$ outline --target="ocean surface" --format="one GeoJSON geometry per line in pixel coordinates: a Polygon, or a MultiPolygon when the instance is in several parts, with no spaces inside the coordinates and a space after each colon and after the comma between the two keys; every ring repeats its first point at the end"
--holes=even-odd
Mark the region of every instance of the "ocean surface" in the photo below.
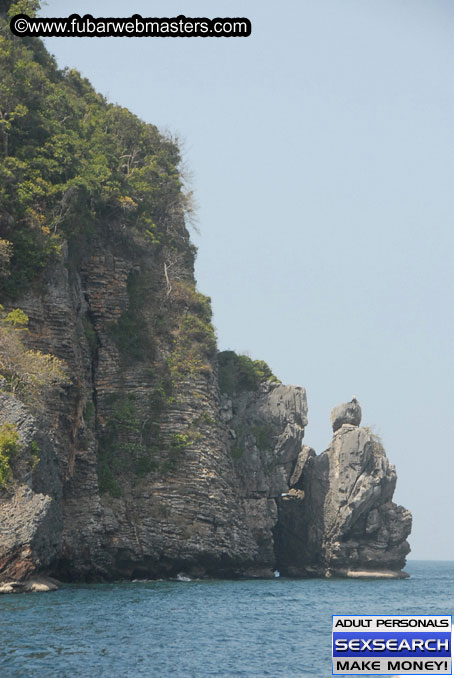
{"type": "Polygon", "coordinates": [[[120,582],[111,584],[68,585],[53,593],[0,596],[0,678],[136,678],[237,678],[299,678],[307,676],[331,677],[331,614],[450,614],[454,612],[454,562],[410,561],[406,569],[412,576],[406,580],[298,580],[279,578],[273,580],[120,582]]]}

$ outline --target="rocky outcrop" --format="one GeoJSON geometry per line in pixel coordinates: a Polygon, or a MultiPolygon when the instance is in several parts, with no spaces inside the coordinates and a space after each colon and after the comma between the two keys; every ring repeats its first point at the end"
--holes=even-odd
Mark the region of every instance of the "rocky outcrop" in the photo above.
{"type": "Polygon", "coordinates": [[[307,418],[307,403],[304,389],[267,382],[255,393],[243,393],[232,400],[225,400],[222,408],[224,419],[230,428],[231,447],[246,522],[259,546],[258,570],[262,575],[276,568],[286,576],[364,576],[364,572],[369,575],[397,576],[404,566],[409,547],[406,539],[411,529],[411,513],[391,502],[396,482],[395,468],[390,465],[379,439],[368,428],[360,428],[361,408],[356,399],[335,408],[330,417],[335,432],[331,446],[319,457],[310,446],[302,444],[307,418]]]}
{"type": "Polygon", "coordinates": [[[341,428],[345,424],[350,424],[354,426],[359,426],[361,422],[361,418],[362,414],[360,406],[355,396],[349,403],[343,403],[339,405],[332,410],[330,418],[332,427],[334,432],[341,428]]]}
{"type": "Polygon", "coordinates": [[[21,593],[38,593],[49,592],[58,590],[60,582],[52,578],[39,576],[23,580],[13,580],[6,583],[0,583],[0,594],[21,593]]]}
{"type": "Polygon", "coordinates": [[[278,383],[266,382],[255,392],[244,392],[232,400],[224,398],[222,409],[224,420],[229,428],[230,451],[235,463],[236,487],[241,500],[245,522],[259,547],[253,565],[245,573],[250,574],[272,575],[276,562],[274,532],[278,520],[277,499],[289,489],[289,483],[301,451],[304,429],[307,424],[307,404],[305,388],[286,386],[278,383]]]}
{"type": "MultiPolygon", "coordinates": [[[[64,580],[172,576],[182,571],[195,575],[233,576],[255,561],[259,548],[245,520],[241,503],[237,495],[227,430],[219,418],[220,401],[215,370],[216,353],[207,356],[205,365],[176,379],[171,393],[166,393],[169,358],[175,356],[175,339],[182,316],[187,320],[189,304],[201,303],[192,291],[192,258],[182,224],[181,265],[172,269],[172,293],[168,293],[164,264],[170,255],[165,248],[144,248],[141,242],[125,241],[118,227],[105,226],[89,250],[75,253],[63,247],[60,259],[47,272],[41,288],[31,289],[18,304],[30,318],[29,344],[65,360],[72,384],[45,404],[45,412],[33,417],[16,401],[25,422],[19,426],[26,447],[33,437],[39,441],[40,462],[34,471],[16,473],[13,485],[1,493],[0,582],[30,577],[45,572],[64,580]],[[130,310],[140,295],[141,308],[130,310]]],[[[18,416],[4,408],[2,420],[18,423],[18,416]]],[[[189,348],[198,347],[198,334],[189,348]]]]}
{"type": "MultiPolygon", "coordinates": [[[[335,434],[331,446],[324,454],[328,458],[325,466],[327,477],[327,488],[324,504],[324,533],[322,549],[327,572],[342,574],[349,570],[376,570],[385,569],[397,571],[404,567],[409,548],[406,539],[411,529],[411,513],[391,502],[397,479],[395,468],[389,464],[383,447],[379,439],[367,429],[345,424],[335,434]]],[[[316,464],[314,474],[318,470],[316,464]]]]}
{"type": "Polygon", "coordinates": [[[62,248],[60,258],[47,270],[41,283],[16,302],[30,317],[29,344],[64,359],[72,382],[45,402],[41,411],[32,413],[11,395],[1,395],[0,418],[17,426],[25,450],[34,440],[39,450],[39,463],[33,470],[19,460],[12,485],[0,493],[0,582],[13,586],[44,574],[64,580],[162,577],[184,572],[192,576],[271,576],[276,568],[283,574],[299,576],[346,575],[375,570],[399,571],[404,564],[411,521],[409,512],[391,503],[396,477],[378,440],[366,429],[359,429],[361,410],[356,400],[333,410],[334,441],[328,450],[319,456],[302,442],[308,414],[305,389],[267,381],[255,391],[220,396],[215,355],[210,343],[205,303],[193,289],[193,259],[184,225],[180,223],[179,256],[165,246],[153,247],[126,237],[119,226],[104,223],[88,248],[62,248]]]}
{"type": "Polygon", "coordinates": [[[346,403],[334,409],[331,418],[335,432],[331,446],[321,455],[306,455],[302,472],[296,476],[294,486],[305,493],[301,506],[280,504],[283,528],[280,538],[280,552],[278,568],[290,575],[341,576],[364,576],[364,572],[389,576],[389,571],[397,575],[405,564],[405,558],[410,549],[406,539],[411,531],[411,515],[409,511],[391,502],[397,478],[394,466],[390,465],[379,438],[368,429],[349,423],[354,415],[359,424],[360,411],[359,403],[346,403]]]}

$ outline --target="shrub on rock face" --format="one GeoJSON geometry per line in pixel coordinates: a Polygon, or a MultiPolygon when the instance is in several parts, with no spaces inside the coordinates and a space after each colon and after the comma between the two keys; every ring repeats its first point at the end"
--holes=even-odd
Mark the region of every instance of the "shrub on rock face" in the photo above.
{"type": "Polygon", "coordinates": [[[263,424],[265,425],[255,425],[251,427],[251,432],[255,439],[256,445],[259,450],[264,451],[269,450],[273,448],[273,434],[271,425],[263,424]]]}
{"type": "Polygon", "coordinates": [[[259,360],[253,360],[245,355],[239,355],[232,351],[223,351],[218,354],[219,378],[219,384],[221,392],[231,395],[246,391],[256,391],[261,383],[268,381],[278,382],[279,381],[265,361],[259,360]]]}
{"type": "Polygon", "coordinates": [[[64,371],[63,362],[51,354],[45,354],[40,351],[27,349],[22,340],[23,333],[27,331],[28,317],[21,309],[16,309],[6,314],[0,305],[0,376],[3,377],[6,390],[14,394],[20,399],[31,406],[38,407],[42,401],[42,397],[51,389],[67,381],[64,371]]]}
{"type": "Polygon", "coordinates": [[[0,426],[0,489],[6,486],[11,479],[12,475],[11,466],[11,461],[14,456],[18,454],[21,448],[19,440],[19,435],[16,426],[10,423],[5,423],[0,426]]]}
{"type": "Polygon", "coordinates": [[[168,359],[168,366],[172,380],[176,386],[182,379],[202,373],[211,371],[211,360],[216,350],[216,338],[214,329],[210,322],[190,312],[185,312],[178,326],[174,332],[174,349],[168,359]]]}
{"type": "Polygon", "coordinates": [[[10,242],[4,239],[0,239],[0,277],[5,277],[9,275],[10,271],[10,262],[12,254],[12,246],[10,242]]]}

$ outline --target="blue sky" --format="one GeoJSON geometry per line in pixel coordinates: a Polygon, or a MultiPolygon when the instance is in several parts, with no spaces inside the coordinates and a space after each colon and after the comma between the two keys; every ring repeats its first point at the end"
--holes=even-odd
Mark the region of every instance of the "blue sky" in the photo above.
{"type": "Polygon", "coordinates": [[[310,413],[305,441],[321,453],[331,441],[330,408],[356,394],[363,407],[363,424],[374,426],[399,474],[395,500],[413,511],[414,525],[411,541],[413,558],[454,559],[452,534],[454,453],[450,427],[454,405],[453,329],[454,167],[454,4],[449,0],[284,0],[279,3],[231,0],[130,0],[127,6],[120,0],[49,0],[41,13],[50,16],[91,13],[96,16],[248,16],[253,24],[250,39],[47,39],[46,44],[60,65],[78,68],[106,97],[182,139],[186,164],[198,205],[198,233],[192,235],[199,248],[196,275],[201,291],[211,296],[220,347],[249,352],[252,357],[265,359],[284,382],[306,386],[310,413]]]}

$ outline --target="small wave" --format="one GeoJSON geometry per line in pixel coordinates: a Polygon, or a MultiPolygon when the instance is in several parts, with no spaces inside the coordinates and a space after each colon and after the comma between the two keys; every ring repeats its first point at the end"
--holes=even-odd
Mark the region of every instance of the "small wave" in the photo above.
{"type": "Polygon", "coordinates": [[[176,579],[178,581],[184,582],[188,582],[192,581],[192,579],[183,573],[178,573],[176,579]]]}

